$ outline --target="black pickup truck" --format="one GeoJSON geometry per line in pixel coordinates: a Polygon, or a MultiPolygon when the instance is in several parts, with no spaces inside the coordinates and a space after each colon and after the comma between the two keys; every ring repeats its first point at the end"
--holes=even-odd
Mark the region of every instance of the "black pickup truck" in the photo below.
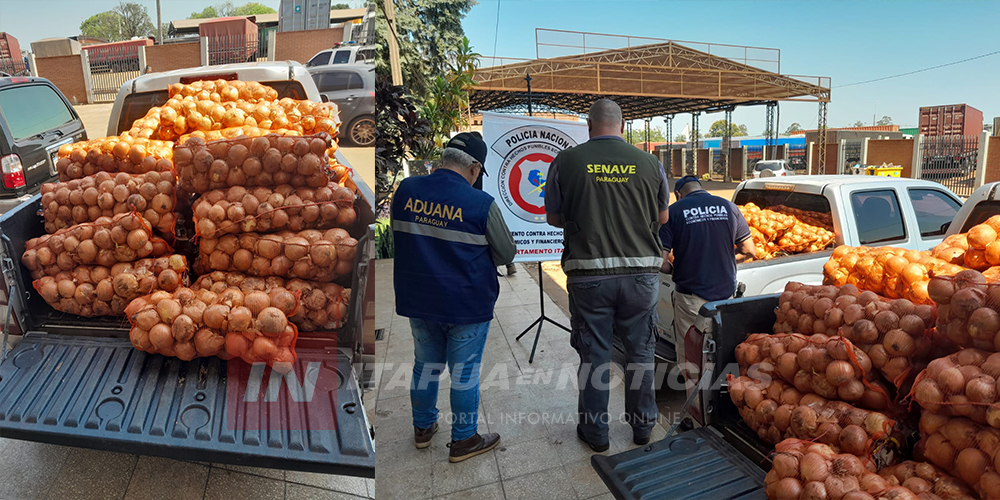
{"type": "Polygon", "coordinates": [[[703,307],[701,314],[712,319],[711,335],[688,336],[686,350],[688,360],[701,367],[700,373],[710,372],[701,385],[688,390],[697,392],[688,412],[701,426],[619,454],[610,456],[594,455],[591,464],[617,499],[663,499],[680,500],[765,499],[764,478],[771,465],[769,455],[775,447],[764,442],[746,425],[729,396],[725,384],[727,372],[736,366],[735,347],[750,334],[772,331],[779,294],[770,294],[710,303],[703,307]]]}
{"type": "MultiPolygon", "coordinates": [[[[371,428],[362,405],[361,382],[364,328],[371,328],[374,266],[369,265],[374,249],[373,194],[363,181],[352,172],[345,184],[356,192],[357,224],[348,232],[359,241],[352,281],[347,325],[334,332],[300,332],[296,347],[298,359],[291,372],[283,376],[243,364],[209,357],[188,361],[144,353],[133,348],[129,340],[129,325],[123,317],[84,318],[55,311],[32,288],[30,274],[20,263],[26,240],[45,234],[38,194],[0,217],[0,322],[4,331],[0,349],[0,437],[172,458],[375,478],[375,463],[371,428]],[[20,339],[12,350],[7,350],[9,337],[20,339]]],[[[183,254],[194,226],[178,222],[175,250],[183,254]]],[[[349,165],[338,151],[341,164],[349,165]]]]}

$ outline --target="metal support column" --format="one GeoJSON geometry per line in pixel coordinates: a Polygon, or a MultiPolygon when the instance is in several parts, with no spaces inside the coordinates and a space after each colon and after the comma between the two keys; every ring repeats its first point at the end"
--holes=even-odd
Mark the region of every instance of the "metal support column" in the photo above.
{"type": "Polygon", "coordinates": [[[527,100],[528,116],[532,116],[532,105],[531,86],[531,82],[532,78],[531,78],[530,74],[526,74],[525,79],[527,83],[527,100]]]}
{"type": "Polygon", "coordinates": [[[827,102],[819,102],[818,122],[817,129],[818,130],[817,151],[816,150],[817,166],[816,173],[821,175],[825,174],[827,135],[827,102]]]}
{"type": "Polygon", "coordinates": [[[765,145],[762,154],[762,160],[769,160],[769,153],[775,145],[776,130],[774,130],[775,124],[774,115],[775,107],[775,103],[771,102],[766,105],[766,116],[765,145]]]}
{"type": "Polygon", "coordinates": [[[699,133],[698,122],[700,113],[694,112],[692,115],[691,143],[692,161],[692,170],[694,175],[697,176],[698,169],[697,144],[699,133]]]}
{"type": "Polygon", "coordinates": [[[632,136],[633,128],[632,123],[629,119],[629,121],[626,121],[626,132],[625,130],[626,137],[626,141],[631,143],[633,139],[633,134],[632,136]]]}
{"type": "Polygon", "coordinates": [[[665,126],[665,135],[668,146],[667,149],[667,159],[666,164],[663,165],[665,172],[668,178],[672,177],[673,173],[672,162],[672,151],[673,147],[672,144],[673,140],[672,133],[672,125],[673,115],[669,115],[664,118],[665,126]]]}
{"type": "Polygon", "coordinates": [[[729,158],[731,147],[732,108],[726,108],[725,113],[725,130],[722,145],[722,161],[724,172],[724,182],[731,182],[732,180],[729,164],[729,158]]]}
{"type": "Polygon", "coordinates": [[[650,152],[649,148],[650,138],[650,118],[645,118],[645,128],[644,151],[650,152]]]}

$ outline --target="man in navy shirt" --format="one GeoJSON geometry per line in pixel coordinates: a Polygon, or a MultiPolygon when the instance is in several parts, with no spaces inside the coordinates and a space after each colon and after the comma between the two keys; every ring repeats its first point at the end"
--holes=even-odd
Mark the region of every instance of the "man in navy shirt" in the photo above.
{"type": "Polygon", "coordinates": [[[709,318],[699,317],[699,310],[707,302],[726,299],[734,295],[736,288],[736,263],[755,257],[755,246],[746,221],[736,205],[728,200],[709,194],[695,176],[689,175],[675,181],[674,191],[678,201],[670,205],[668,222],[660,227],[660,236],[666,252],[673,250],[674,260],[672,265],[665,258],[662,272],[673,273],[675,288],[673,295],[675,344],[678,364],[685,363],[684,344],[687,332],[693,325],[703,332],[709,327],[709,318]]]}

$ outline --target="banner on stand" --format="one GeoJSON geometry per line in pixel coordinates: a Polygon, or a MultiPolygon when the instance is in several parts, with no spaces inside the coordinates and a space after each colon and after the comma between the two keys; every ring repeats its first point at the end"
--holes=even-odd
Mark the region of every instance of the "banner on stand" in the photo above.
{"type": "Polygon", "coordinates": [[[483,135],[488,148],[486,167],[488,176],[484,178],[483,189],[494,197],[517,245],[518,251],[514,262],[532,262],[560,260],[563,249],[563,230],[546,224],[544,201],[549,165],[559,152],[587,141],[589,137],[586,123],[491,113],[485,112],[483,116],[483,135]]]}

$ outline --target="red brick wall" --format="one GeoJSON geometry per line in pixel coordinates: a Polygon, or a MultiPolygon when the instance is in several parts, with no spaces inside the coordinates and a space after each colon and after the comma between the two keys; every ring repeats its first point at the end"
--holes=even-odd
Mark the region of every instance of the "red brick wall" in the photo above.
{"type": "Polygon", "coordinates": [[[868,144],[867,165],[880,165],[883,163],[899,165],[903,167],[901,177],[910,179],[913,175],[912,163],[913,147],[913,139],[885,139],[881,140],[869,140],[868,144]]]}
{"type": "Polygon", "coordinates": [[[673,177],[677,178],[681,177],[685,174],[682,169],[682,165],[684,150],[678,149],[672,149],[671,152],[672,158],[671,162],[672,166],[672,173],[673,177]]]}
{"type": "Polygon", "coordinates": [[[739,181],[743,180],[743,148],[732,148],[730,153],[729,162],[730,174],[733,181],[739,181]]]}
{"type": "Polygon", "coordinates": [[[87,103],[87,96],[81,61],[81,55],[75,55],[40,58],[35,59],[38,70],[38,75],[53,82],[71,103],[87,103]]]}
{"type": "Polygon", "coordinates": [[[696,149],[697,159],[697,174],[699,178],[710,171],[711,158],[708,149],[696,149]]]}
{"type": "Polygon", "coordinates": [[[988,147],[986,165],[985,182],[991,182],[1000,181],[1000,136],[993,136],[988,138],[988,147]]]}
{"type": "Polygon", "coordinates": [[[303,64],[307,63],[315,54],[322,50],[332,48],[335,43],[343,41],[343,27],[304,31],[282,32],[276,32],[275,51],[275,60],[288,60],[297,61],[303,64]]]}
{"type": "Polygon", "coordinates": [[[146,56],[146,62],[153,72],[164,72],[177,69],[198,67],[201,66],[201,55],[200,42],[192,42],[188,43],[181,43],[153,46],[149,46],[145,48],[146,56]]]}
{"type": "Polygon", "coordinates": [[[830,175],[837,174],[837,154],[838,144],[828,143],[826,146],[825,168],[817,168],[819,157],[819,144],[814,145],[812,163],[813,171],[815,175],[830,175]]]}

